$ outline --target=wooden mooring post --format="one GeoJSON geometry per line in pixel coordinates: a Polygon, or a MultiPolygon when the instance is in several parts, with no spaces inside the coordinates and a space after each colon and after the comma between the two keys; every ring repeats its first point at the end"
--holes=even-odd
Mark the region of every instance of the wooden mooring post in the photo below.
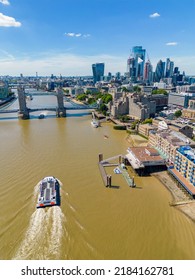
{"type": "Polygon", "coordinates": [[[99,162],[103,161],[103,154],[99,154],[99,162]]]}
{"type": "Polygon", "coordinates": [[[107,183],[106,187],[111,187],[112,183],[111,185],[112,181],[112,176],[111,175],[107,175],[107,183]]]}
{"type": "Polygon", "coordinates": [[[99,154],[99,163],[98,163],[101,175],[105,186],[107,187],[111,187],[112,181],[112,176],[107,174],[103,163],[103,154],[99,154]]]}

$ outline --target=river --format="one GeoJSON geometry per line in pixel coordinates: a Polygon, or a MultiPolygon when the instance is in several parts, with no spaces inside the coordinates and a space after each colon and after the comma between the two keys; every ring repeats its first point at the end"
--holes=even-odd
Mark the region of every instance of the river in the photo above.
{"type": "MultiPolygon", "coordinates": [[[[40,259],[44,260],[55,259],[67,260],[128,259],[177,259],[195,259],[195,224],[183,214],[169,205],[171,198],[170,194],[164,186],[154,177],[139,177],[135,176],[136,188],[129,188],[122,175],[116,175],[114,183],[118,188],[105,188],[98,167],[98,154],[103,153],[105,159],[120,154],[125,154],[128,146],[126,139],[126,132],[113,130],[112,124],[104,123],[100,128],[93,128],[90,123],[91,116],[80,112],[68,112],[67,118],[59,119],[49,113],[45,119],[38,119],[37,115],[31,116],[30,120],[18,120],[15,114],[0,115],[0,153],[1,157],[0,166],[1,189],[0,204],[0,259],[4,260],[19,259],[40,259]],[[57,177],[61,183],[61,206],[42,209],[36,209],[36,203],[38,192],[38,182],[44,177],[50,175],[57,177]],[[106,133],[108,138],[103,137],[106,133]]],[[[51,104],[56,102],[54,96],[41,97],[37,96],[32,101],[28,101],[30,106],[39,106],[44,103],[51,104]]],[[[17,101],[10,106],[10,108],[17,107],[17,101]]]]}

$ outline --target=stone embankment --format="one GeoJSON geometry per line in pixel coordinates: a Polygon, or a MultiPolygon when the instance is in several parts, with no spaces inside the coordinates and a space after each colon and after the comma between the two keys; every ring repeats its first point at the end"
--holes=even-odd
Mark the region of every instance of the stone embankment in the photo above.
{"type": "Polygon", "coordinates": [[[163,183],[163,184],[171,193],[173,200],[170,204],[170,206],[174,206],[176,208],[181,211],[192,220],[195,222],[195,201],[182,187],[178,187],[177,185],[168,174],[167,171],[160,171],[162,172],[154,173],[151,175],[154,176],[163,183]]]}
{"type": "Polygon", "coordinates": [[[139,135],[128,135],[126,139],[130,146],[133,147],[144,147],[142,146],[146,147],[148,144],[148,140],[147,140],[139,135]]]}

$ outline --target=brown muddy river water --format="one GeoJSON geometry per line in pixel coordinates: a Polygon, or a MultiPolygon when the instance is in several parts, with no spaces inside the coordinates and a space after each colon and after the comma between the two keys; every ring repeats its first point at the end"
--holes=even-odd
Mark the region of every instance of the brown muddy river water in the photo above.
{"type": "Polygon", "coordinates": [[[112,124],[104,124],[98,128],[93,128],[90,123],[91,115],[78,116],[70,114],[66,119],[59,119],[48,117],[42,120],[35,117],[29,120],[21,121],[4,116],[0,121],[0,176],[1,180],[0,187],[1,191],[0,202],[0,259],[62,259],[73,260],[136,259],[195,259],[195,224],[181,213],[169,205],[171,196],[164,186],[154,177],[135,177],[137,188],[129,188],[122,175],[116,175],[114,183],[119,188],[105,188],[98,167],[98,154],[103,153],[105,158],[111,157],[118,154],[125,154],[129,143],[125,140],[126,132],[113,130],[112,124]],[[62,182],[61,193],[61,206],[36,210],[36,203],[38,192],[37,184],[43,177],[52,175],[56,177],[62,182]],[[106,140],[104,134],[109,136],[106,140]]]}

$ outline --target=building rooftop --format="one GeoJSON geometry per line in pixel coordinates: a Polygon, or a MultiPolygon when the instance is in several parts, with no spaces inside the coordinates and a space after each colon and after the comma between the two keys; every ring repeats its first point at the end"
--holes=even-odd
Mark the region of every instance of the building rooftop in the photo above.
{"type": "Polygon", "coordinates": [[[178,149],[178,153],[179,152],[183,155],[185,156],[194,163],[195,163],[195,149],[193,149],[189,146],[182,146],[178,149]]]}
{"type": "Polygon", "coordinates": [[[163,158],[162,158],[157,150],[153,148],[145,147],[131,147],[127,149],[128,153],[126,156],[129,161],[133,167],[135,169],[143,167],[145,167],[145,165],[150,166],[154,165],[156,163],[154,162],[159,162],[159,164],[163,164],[164,162],[163,158]]]}
{"type": "Polygon", "coordinates": [[[168,130],[165,131],[159,132],[158,133],[162,138],[166,139],[174,146],[185,146],[186,144],[190,144],[195,142],[193,141],[181,133],[176,131],[168,130]]]}

